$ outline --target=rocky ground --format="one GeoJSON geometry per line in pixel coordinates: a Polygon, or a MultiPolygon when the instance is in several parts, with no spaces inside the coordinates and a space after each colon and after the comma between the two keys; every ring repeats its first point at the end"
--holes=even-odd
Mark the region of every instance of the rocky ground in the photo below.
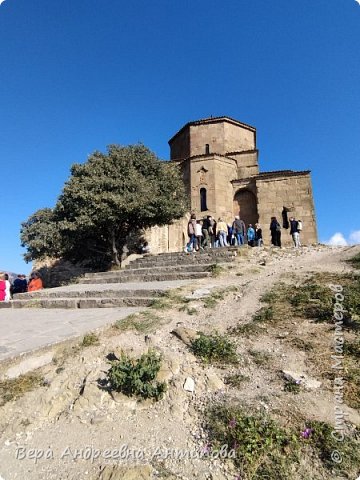
{"type": "MultiPolygon", "coordinates": [[[[119,328],[112,327],[96,332],[98,341],[89,341],[90,346],[79,346],[79,342],[69,342],[51,349],[53,361],[36,372],[42,379],[40,386],[2,405],[0,409],[0,479],[53,480],[87,479],[96,480],[135,480],[160,478],[189,480],[194,478],[221,480],[240,478],[232,460],[206,454],[208,440],[203,417],[212,402],[235,400],[258,411],[269,413],[281,423],[286,424],[301,416],[334,424],[334,400],[330,381],[323,373],[324,364],[331,364],[331,333],[328,325],[294,317],[290,310],[282,323],[263,327],[255,335],[239,334],[232,337],[236,344],[239,363],[235,365],[214,365],[202,362],[190,350],[188,344],[198,331],[228,333],[235,327],[251,323],[253,315],[264,305],[259,298],[281,282],[285,284],[299,284],[309,276],[323,272],[340,273],[351,271],[351,267],[343,261],[359,252],[359,247],[336,248],[317,246],[298,249],[250,249],[238,256],[236,261],[216,277],[196,281],[191,287],[184,287],[146,310],[145,314],[137,314],[119,328]],[[167,382],[167,391],[161,401],[141,400],[118,393],[111,394],[103,387],[109,367],[107,356],[111,353],[119,357],[121,350],[137,358],[150,347],[160,352],[163,360],[159,378],[167,382]],[[304,388],[297,396],[284,390],[284,382],[278,372],[289,371],[309,382],[309,388],[304,388]],[[231,375],[238,375],[242,385],[230,386],[225,379],[231,375]],[[304,348],[307,342],[311,343],[311,349],[304,348]]],[[[356,409],[343,405],[350,424],[360,426],[360,415],[356,409]]],[[[330,476],[312,476],[310,466],[303,465],[299,474],[294,472],[293,478],[317,478],[335,478],[330,476]]],[[[10,366],[4,364],[1,368],[3,379],[10,366]]]]}

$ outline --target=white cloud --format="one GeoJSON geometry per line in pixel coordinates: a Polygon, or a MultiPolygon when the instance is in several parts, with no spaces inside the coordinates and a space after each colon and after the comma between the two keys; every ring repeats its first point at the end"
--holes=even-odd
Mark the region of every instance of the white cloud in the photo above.
{"type": "Polygon", "coordinates": [[[343,234],[339,232],[337,232],[327,241],[323,242],[326,244],[334,246],[347,246],[348,244],[348,243],[343,234]]]}
{"type": "Polygon", "coordinates": [[[349,239],[349,243],[352,244],[360,244],[360,230],[358,230],[350,233],[349,239]]]}

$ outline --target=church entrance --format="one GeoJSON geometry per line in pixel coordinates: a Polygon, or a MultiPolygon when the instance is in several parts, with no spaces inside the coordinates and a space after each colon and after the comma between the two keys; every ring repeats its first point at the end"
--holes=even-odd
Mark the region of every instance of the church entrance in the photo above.
{"type": "Polygon", "coordinates": [[[250,222],[253,225],[258,222],[258,215],[256,197],[250,190],[243,189],[236,192],[233,203],[233,208],[234,216],[238,214],[245,223],[247,227],[250,222]]]}

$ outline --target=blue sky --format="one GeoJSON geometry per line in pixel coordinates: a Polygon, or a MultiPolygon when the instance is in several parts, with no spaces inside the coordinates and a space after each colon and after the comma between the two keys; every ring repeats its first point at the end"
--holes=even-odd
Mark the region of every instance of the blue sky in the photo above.
{"type": "Polygon", "coordinates": [[[360,242],[359,185],[360,167],[360,5],[354,0],[230,0],[154,1],[90,0],[5,0],[0,6],[0,147],[2,202],[0,217],[0,269],[28,273],[31,267],[23,262],[19,238],[20,224],[39,208],[53,207],[69,174],[71,164],[85,161],[93,150],[105,150],[108,144],[117,143],[125,145],[141,141],[163,159],[169,159],[168,139],[187,122],[210,116],[229,116],[256,127],[261,170],[292,169],[311,169],[320,241],[324,241],[338,233],[348,241],[360,242]]]}

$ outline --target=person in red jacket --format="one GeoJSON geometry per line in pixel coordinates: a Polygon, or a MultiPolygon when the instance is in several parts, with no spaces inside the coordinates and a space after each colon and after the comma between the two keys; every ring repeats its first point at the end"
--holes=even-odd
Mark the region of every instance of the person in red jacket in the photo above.
{"type": "Polygon", "coordinates": [[[31,275],[31,278],[28,285],[28,292],[34,291],[38,290],[43,289],[43,283],[38,273],[37,272],[33,272],[31,275]]]}
{"type": "Polygon", "coordinates": [[[5,274],[1,273],[0,276],[0,301],[4,301],[5,300],[6,290],[5,274]]]}

